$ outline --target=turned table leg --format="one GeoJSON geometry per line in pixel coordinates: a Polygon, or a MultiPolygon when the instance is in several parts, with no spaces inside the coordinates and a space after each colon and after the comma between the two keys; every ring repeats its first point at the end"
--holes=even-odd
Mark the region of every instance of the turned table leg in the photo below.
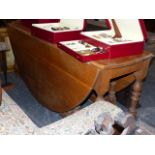
{"type": "Polygon", "coordinates": [[[116,105],[117,101],[115,88],[116,82],[117,81],[112,81],[110,84],[110,88],[108,98],[108,100],[112,103],[116,105]]]}
{"type": "Polygon", "coordinates": [[[134,73],[135,78],[136,80],[133,86],[132,94],[131,97],[131,101],[129,109],[129,112],[135,116],[136,118],[137,110],[137,106],[139,102],[140,97],[142,89],[143,81],[147,75],[148,71],[149,63],[150,65],[150,60],[146,61],[145,61],[141,67],[142,68],[138,71],[134,73]]]}
{"type": "Polygon", "coordinates": [[[142,86],[143,82],[142,81],[136,80],[133,86],[132,94],[131,97],[131,101],[129,109],[129,111],[132,115],[133,114],[134,117],[136,117],[137,112],[136,108],[137,110],[137,107],[140,97],[142,89],[142,86]]]}
{"type": "Polygon", "coordinates": [[[104,100],[104,97],[102,95],[98,94],[96,100],[96,101],[100,101],[104,100]]]}
{"type": "Polygon", "coordinates": [[[100,75],[97,80],[95,85],[94,89],[97,95],[96,101],[99,101],[104,100],[104,95],[109,91],[110,83],[110,78],[108,73],[104,72],[102,73],[101,71],[100,75]]]}

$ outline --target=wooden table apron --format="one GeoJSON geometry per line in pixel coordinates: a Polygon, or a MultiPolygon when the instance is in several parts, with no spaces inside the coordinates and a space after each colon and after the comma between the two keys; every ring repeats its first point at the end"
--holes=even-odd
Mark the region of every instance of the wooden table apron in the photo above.
{"type": "Polygon", "coordinates": [[[83,63],[77,60],[60,49],[56,45],[48,43],[35,37],[31,36],[29,29],[26,28],[19,24],[19,22],[14,22],[9,25],[9,33],[15,56],[16,62],[19,68],[19,72],[26,83],[28,87],[39,102],[50,109],[59,112],[65,112],[70,110],[81,104],[84,100],[88,97],[92,90],[95,90],[97,94],[97,99],[101,99],[104,94],[108,92],[111,88],[111,80],[120,77],[115,84],[115,87],[113,91],[119,91],[127,86],[136,79],[136,75],[141,78],[140,80],[144,79],[147,73],[148,66],[152,56],[150,53],[144,52],[144,54],[137,56],[112,60],[104,60],[94,61],[87,63],[83,63]]]}

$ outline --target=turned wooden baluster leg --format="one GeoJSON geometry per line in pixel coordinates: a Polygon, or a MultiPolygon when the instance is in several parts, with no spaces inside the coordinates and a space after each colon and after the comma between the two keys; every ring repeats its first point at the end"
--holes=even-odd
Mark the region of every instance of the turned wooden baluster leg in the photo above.
{"type": "Polygon", "coordinates": [[[136,79],[135,83],[134,83],[132,92],[131,101],[129,109],[130,114],[131,113],[136,117],[137,112],[136,108],[137,110],[137,105],[138,105],[142,89],[143,81],[147,75],[148,71],[148,69],[150,62],[151,59],[150,59],[146,61],[141,65],[141,70],[140,70],[134,74],[136,79]]]}
{"type": "Polygon", "coordinates": [[[97,95],[96,101],[100,101],[105,99],[104,98],[102,94],[97,94],[97,95]]]}
{"type": "Polygon", "coordinates": [[[96,101],[104,100],[104,96],[109,90],[110,80],[108,72],[107,73],[105,72],[101,72],[100,75],[97,80],[95,85],[94,89],[97,95],[96,101]]]}
{"type": "Polygon", "coordinates": [[[135,116],[133,117],[136,117],[137,112],[136,108],[137,110],[137,107],[140,97],[142,89],[142,86],[143,82],[138,80],[136,80],[133,86],[132,94],[131,99],[131,101],[129,111],[131,113],[135,116]]]}
{"type": "Polygon", "coordinates": [[[114,81],[113,80],[110,84],[110,88],[108,98],[111,103],[116,104],[117,102],[115,88],[116,82],[114,81]]]}

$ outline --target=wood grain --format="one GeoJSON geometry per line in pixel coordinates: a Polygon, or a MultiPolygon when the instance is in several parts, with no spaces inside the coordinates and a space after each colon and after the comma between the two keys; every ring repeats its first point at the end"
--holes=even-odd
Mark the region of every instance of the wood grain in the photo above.
{"type": "MultiPolygon", "coordinates": [[[[116,101],[115,93],[125,88],[135,81],[137,84],[137,80],[138,81],[142,82],[147,75],[149,65],[153,56],[150,52],[145,52],[140,55],[120,58],[109,60],[107,59],[83,63],[77,60],[73,57],[68,54],[57,47],[57,45],[48,43],[45,41],[32,36],[29,29],[20,24],[20,20],[9,25],[9,33],[15,56],[19,71],[21,75],[28,87],[39,102],[50,109],[61,113],[69,111],[73,109],[82,103],[90,94],[93,90],[97,96],[96,100],[100,100],[104,99],[104,95],[110,91],[111,100],[116,101]]],[[[130,109],[132,109],[132,112],[136,113],[136,106],[138,102],[140,94],[138,94],[138,100],[135,101],[133,95],[130,109]]],[[[135,88],[133,90],[133,94],[135,94],[134,92],[140,92],[142,91],[135,88]]],[[[143,89],[140,86],[139,89],[143,89]]]]}
{"type": "Polygon", "coordinates": [[[72,109],[77,106],[85,100],[93,88],[95,82],[98,74],[99,69],[90,64],[82,63],[72,57],[61,50],[55,45],[51,45],[47,43],[32,36],[25,32],[24,33],[18,29],[14,28],[10,26],[9,31],[10,36],[14,51],[17,65],[19,66],[19,71],[24,80],[31,91],[34,95],[42,104],[46,106],[52,110],[59,112],[63,112],[68,111],[72,109]]]}

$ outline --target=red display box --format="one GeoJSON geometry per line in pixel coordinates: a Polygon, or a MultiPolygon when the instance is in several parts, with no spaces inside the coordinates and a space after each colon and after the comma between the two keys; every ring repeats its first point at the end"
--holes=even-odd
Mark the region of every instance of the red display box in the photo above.
{"type": "Polygon", "coordinates": [[[21,22],[24,26],[31,28],[32,24],[37,23],[55,23],[60,21],[60,19],[22,19],[21,22]]]}
{"type": "Polygon", "coordinates": [[[74,40],[79,39],[80,35],[80,32],[84,30],[85,26],[85,20],[73,19],[61,19],[60,22],[56,23],[38,24],[33,24],[31,30],[32,35],[44,40],[45,40],[51,43],[57,43],[61,41],[72,40],[74,40]],[[63,30],[60,29],[62,28],[63,30]],[[53,30],[56,29],[58,30],[53,30]],[[67,29],[64,29],[65,28],[67,29]]]}
{"type": "Polygon", "coordinates": [[[100,50],[98,47],[97,47],[84,41],[85,40],[74,40],[72,41],[68,41],[60,42],[57,44],[59,48],[63,49],[65,52],[71,55],[77,59],[83,62],[87,62],[89,61],[103,59],[108,57],[109,55],[105,50],[101,48],[100,50]],[[84,42],[85,45],[84,45],[79,42],[84,42]],[[97,49],[97,51],[94,51],[94,49],[97,49]],[[85,47],[85,46],[89,46],[90,47],[85,47]]]}
{"type": "Polygon", "coordinates": [[[81,35],[82,39],[89,43],[94,45],[98,47],[102,47],[108,54],[109,52],[108,58],[113,58],[129,56],[133,55],[137,55],[142,53],[144,49],[145,40],[147,39],[147,34],[144,22],[143,20],[135,20],[137,19],[131,20],[120,19],[116,20],[115,21],[121,33],[122,37],[120,38],[115,38],[114,40],[113,36],[115,35],[114,27],[111,20],[109,20],[110,25],[111,29],[110,30],[100,31],[82,32],[81,35]]]}
{"type": "Polygon", "coordinates": [[[92,54],[81,54],[81,51],[87,51],[87,49],[77,50],[78,46],[79,48],[78,43],[76,47],[72,46],[68,46],[71,45],[76,42],[75,41],[61,42],[57,45],[63,50],[76,58],[81,61],[84,62],[102,59],[110,59],[115,58],[128,56],[137,55],[142,53],[144,49],[144,45],[146,38],[147,40],[147,35],[144,22],[143,20],[115,20],[118,27],[123,37],[119,38],[113,38],[115,31],[114,33],[114,28],[112,23],[111,20],[108,20],[110,30],[99,31],[81,32],[81,40],[76,41],[79,42],[84,42],[85,45],[92,45],[94,49],[95,48],[101,49],[100,50],[96,52],[92,52],[92,54]]]}

